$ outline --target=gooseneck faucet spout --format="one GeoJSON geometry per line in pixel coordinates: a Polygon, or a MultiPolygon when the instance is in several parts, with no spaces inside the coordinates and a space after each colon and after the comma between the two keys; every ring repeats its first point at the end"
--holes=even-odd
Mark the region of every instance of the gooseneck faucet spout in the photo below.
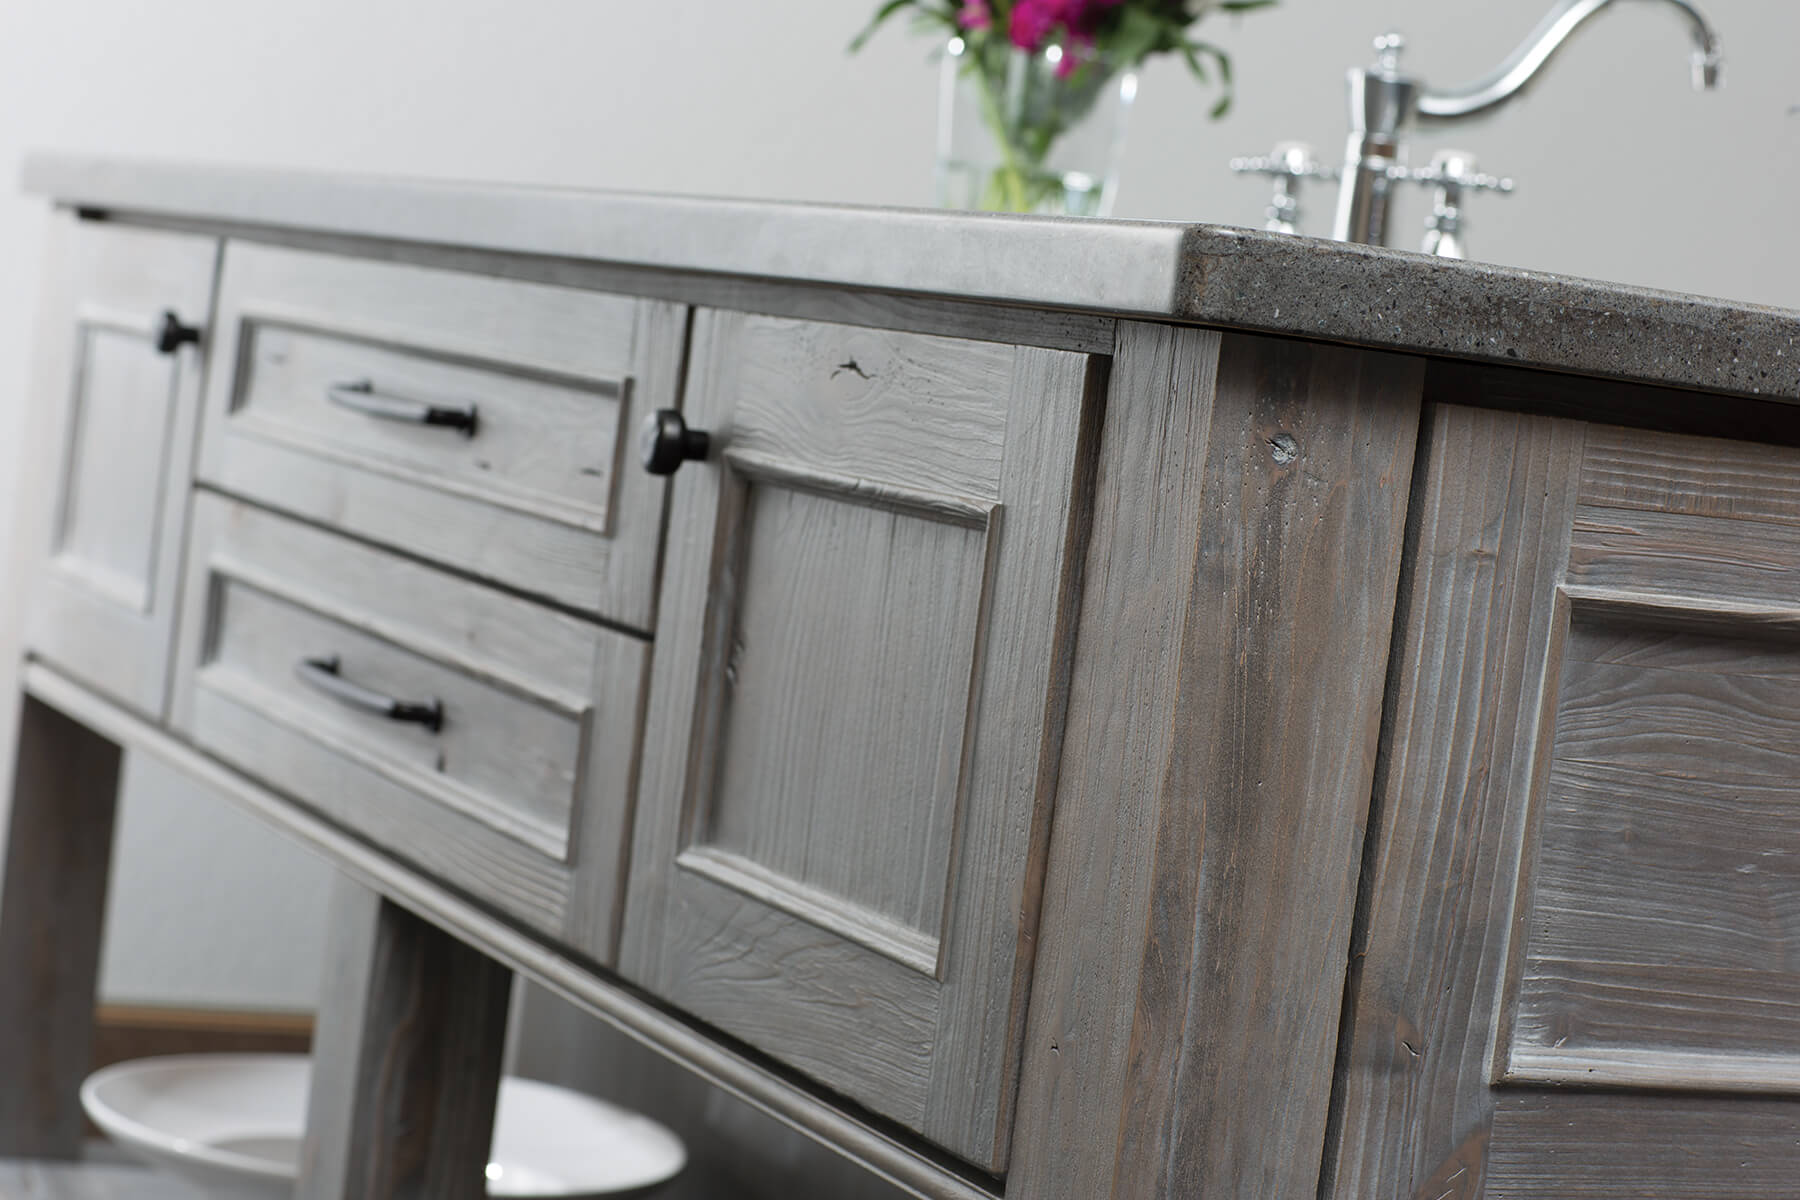
{"type": "MultiPolygon", "coordinates": [[[[1552,9],[1506,60],[1489,75],[1464,87],[1441,91],[1421,90],[1415,103],[1418,116],[1430,119],[1453,119],[1489,110],[1516,96],[1528,85],[1566,39],[1591,16],[1610,5],[1614,0],[1565,0],[1552,9]]],[[[1701,13],[1687,0],[1664,0],[1686,16],[1693,40],[1692,67],[1694,90],[1706,90],[1718,87],[1722,60],[1719,37],[1701,13]]]]}
{"type": "MultiPolygon", "coordinates": [[[[1376,40],[1374,66],[1349,71],[1350,128],[1332,236],[1340,240],[1384,245],[1390,200],[1395,182],[1420,174],[1406,169],[1405,129],[1414,117],[1439,121],[1451,120],[1490,110],[1522,92],[1573,31],[1613,0],[1560,0],[1521,45],[1491,74],[1461,89],[1431,90],[1400,68],[1404,39],[1393,33],[1376,40]]],[[[1698,90],[1718,87],[1722,62],[1719,36],[1690,0],[1664,0],[1686,16],[1693,37],[1693,83],[1698,90]]]]}

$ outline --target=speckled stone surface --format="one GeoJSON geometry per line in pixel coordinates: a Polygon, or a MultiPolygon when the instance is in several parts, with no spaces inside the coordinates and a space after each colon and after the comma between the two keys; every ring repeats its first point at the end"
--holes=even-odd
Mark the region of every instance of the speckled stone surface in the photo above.
{"type": "Polygon", "coordinates": [[[1258,231],[1166,222],[1074,220],[571,191],[185,165],[41,153],[25,165],[24,186],[72,206],[157,218],[289,229],[677,270],[1176,320],[1709,391],[1800,401],[1800,312],[1258,231]]]}
{"type": "Polygon", "coordinates": [[[1489,265],[1449,261],[1412,253],[1252,231],[1201,226],[1188,229],[1173,315],[1180,319],[1439,355],[1771,398],[1800,399],[1800,312],[1489,265]]]}

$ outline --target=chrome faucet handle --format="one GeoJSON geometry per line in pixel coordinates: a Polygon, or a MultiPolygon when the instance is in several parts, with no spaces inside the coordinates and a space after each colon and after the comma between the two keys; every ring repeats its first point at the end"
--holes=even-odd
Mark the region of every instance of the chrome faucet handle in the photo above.
{"type": "Polygon", "coordinates": [[[1427,167],[1415,168],[1397,166],[1390,171],[1390,178],[1405,180],[1429,186],[1450,187],[1511,193],[1516,186],[1512,178],[1495,176],[1477,171],[1475,157],[1468,152],[1459,150],[1444,150],[1435,154],[1427,167]]]}
{"type": "Polygon", "coordinates": [[[1432,214],[1426,220],[1426,234],[1421,248],[1426,254],[1459,259],[1467,257],[1462,233],[1464,193],[1468,191],[1488,191],[1509,194],[1514,190],[1514,180],[1479,172],[1475,157],[1467,151],[1443,150],[1435,154],[1427,168],[1394,167],[1390,171],[1390,178],[1418,183],[1435,189],[1432,214]]]}
{"type": "Polygon", "coordinates": [[[1338,169],[1320,163],[1316,160],[1311,146],[1300,142],[1283,142],[1277,144],[1269,155],[1234,158],[1229,164],[1232,171],[1241,174],[1257,174],[1271,177],[1274,182],[1274,193],[1266,213],[1265,230],[1298,234],[1301,214],[1298,192],[1298,181],[1309,178],[1336,179],[1338,169]]]}

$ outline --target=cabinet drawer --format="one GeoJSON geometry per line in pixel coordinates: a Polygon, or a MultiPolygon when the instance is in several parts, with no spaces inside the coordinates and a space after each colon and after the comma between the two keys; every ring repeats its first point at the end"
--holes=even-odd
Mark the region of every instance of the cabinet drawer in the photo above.
{"type": "Polygon", "coordinates": [[[210,385],[199,475],[227,490],[641,629],[650,625],[663,486],[625,463],[635,410],[672,406],[685,318],[680,306],[462,273],[234,243],[227,252],[221,288],[221,364],[210,385]]]}
{"type": "Polygon", "coordinates": [[[644,644],[631,638],[237,502],[201,492],[197,497],[175,722],[194,742],[421,867],[556,935],[614,923],[613,905],[574,901],[577,819],[622,837],[644,644]]]}

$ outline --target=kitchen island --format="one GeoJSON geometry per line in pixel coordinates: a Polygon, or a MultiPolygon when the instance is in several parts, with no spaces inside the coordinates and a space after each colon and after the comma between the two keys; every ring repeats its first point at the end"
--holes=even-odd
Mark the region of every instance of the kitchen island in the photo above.
{"type": "Polygon", "coordinates": [[[301,1195],[477,1195],[512,971],[544,983],[704,1076],[925,1197],[1786,1195],[1800,1158],[1791,962],[1800,939],[1800,706],[1800,314],[1208,225],[1048,220],[416,183],[40,156],[26,182],[64,209],[46,301],[6,652],[13,780],[0,911],[0,1069],[34,1084],[0,1100],[0,1151],[67,1156],[85,1056],[119,745],[158,755],[323,852],[342,869],[301,1195]]]}

